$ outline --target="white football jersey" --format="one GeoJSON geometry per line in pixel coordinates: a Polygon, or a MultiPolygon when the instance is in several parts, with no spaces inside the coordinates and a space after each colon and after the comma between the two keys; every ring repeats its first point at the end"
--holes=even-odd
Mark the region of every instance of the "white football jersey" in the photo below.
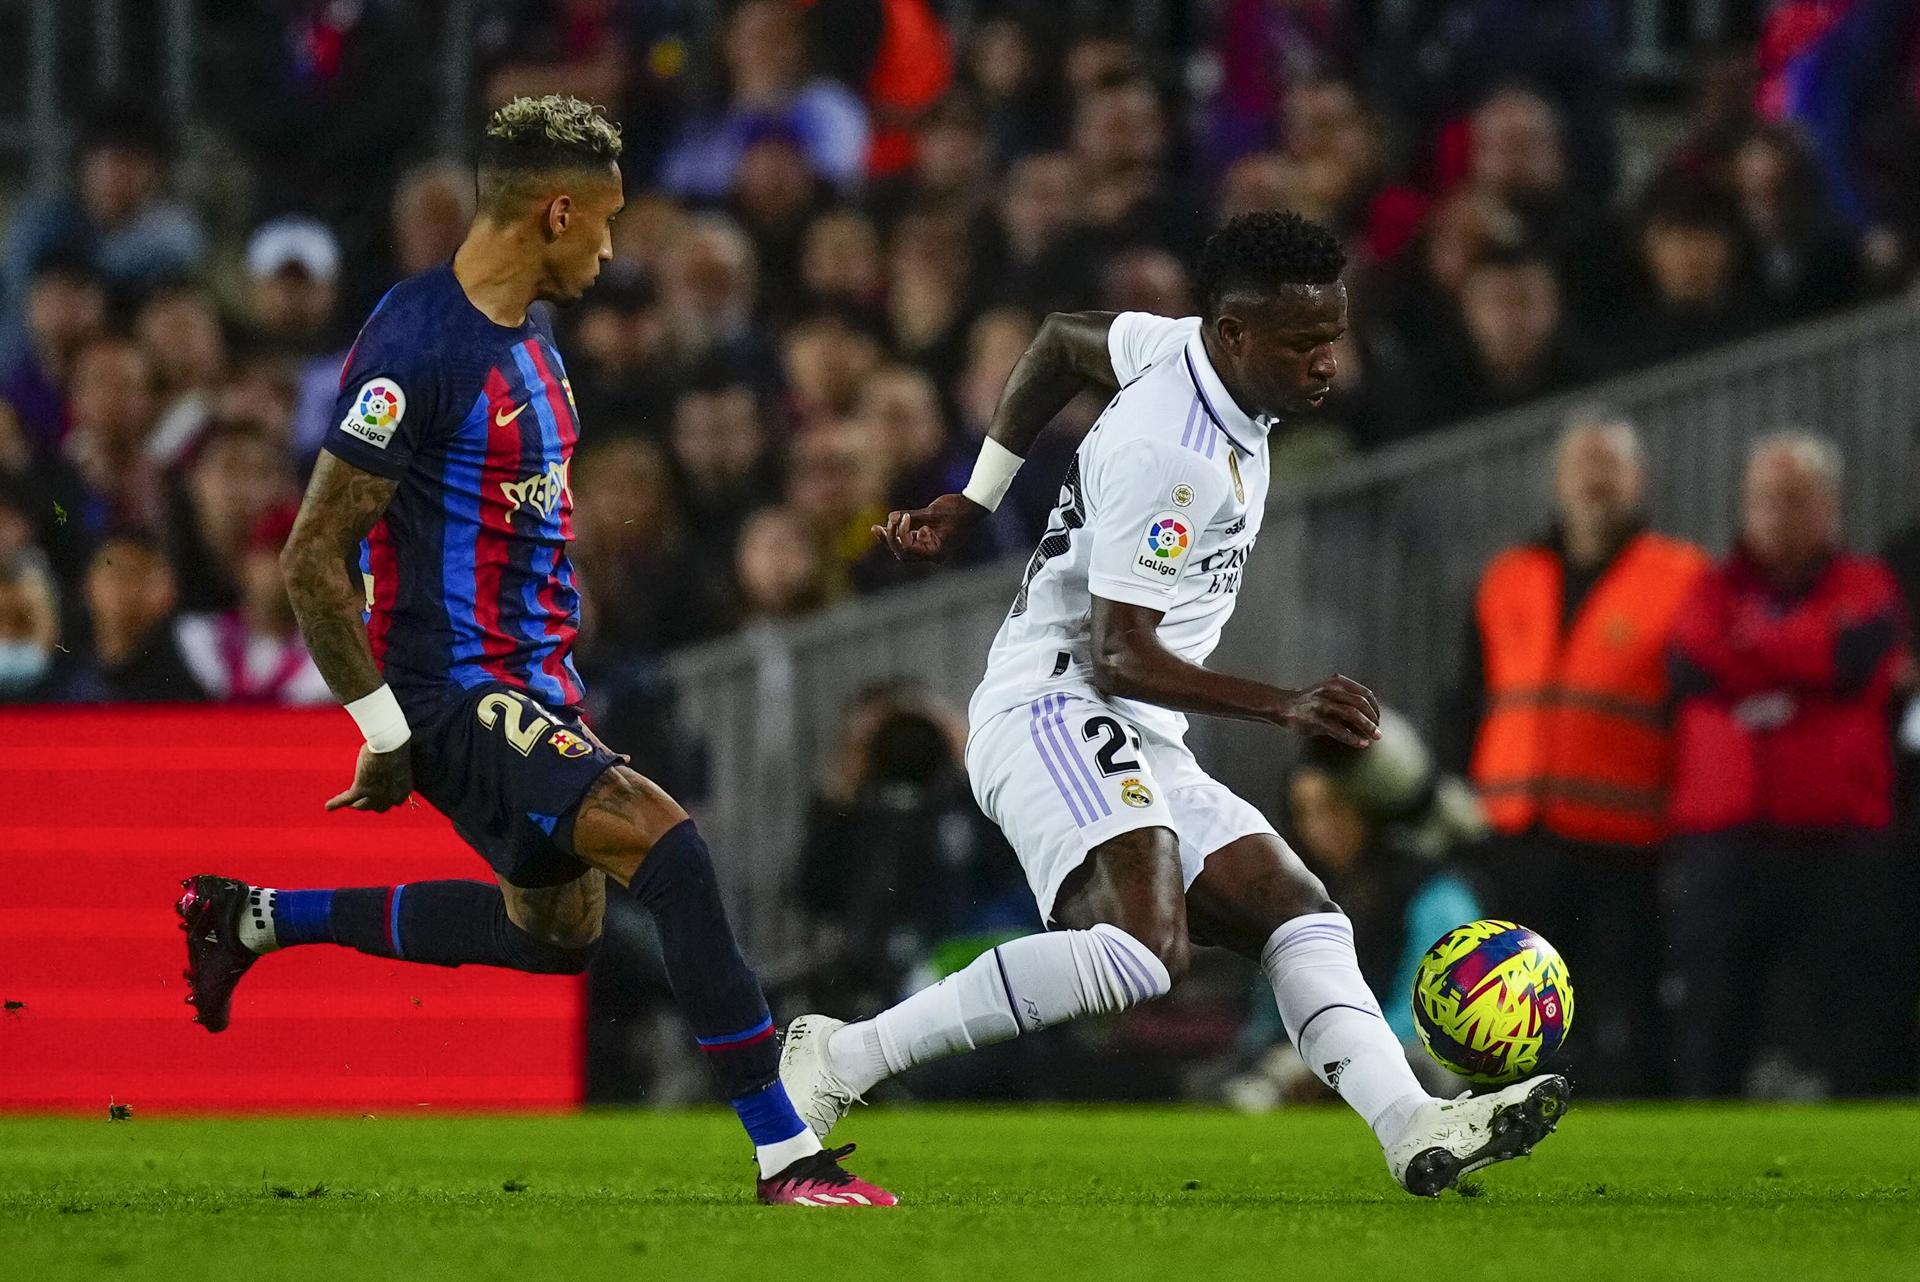
{"type": "MultiPolygon", "coordinates": [[[[1188,661],[1202,665],[1214,650],[1236,601],[1244,564],[1260,529],[1269,482],[1268,421],[1251,419],[1234,403],[1206,357],[1198,318],[1176,320],[1130,311],[1116,317],[1109,334],[1110,357],[1121,388],[1074,454],[1045,533],[1028,564],[1022,586],[991,648],[986,672],[969,705],[969,723],[977,729],[994,715],[1060,690],[1099,700],[1090,679],[1092,596],[1164,611],[1157,633],[1164,646],[1188,661]]],[[[1185,734],[1186,716],[1162,707],[1126,700],[1109,701],[1137,725],[1176,741],[1185,734]]]]}

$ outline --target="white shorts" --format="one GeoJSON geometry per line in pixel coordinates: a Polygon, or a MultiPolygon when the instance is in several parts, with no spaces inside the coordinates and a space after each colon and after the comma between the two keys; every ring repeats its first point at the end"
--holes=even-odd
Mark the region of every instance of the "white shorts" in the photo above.
{"type": "Polygon", "coordinates": [[[1062,692],[995,715],[972,731],[965,760],[974,795],[984,812],[999,826],[1021,863],[1044,920],[1051,922],[1054,901],[1062,885],[1094,848],[1128,831],[1165,826],[1177,836],[1184,886],[1191,886],[1210,854],[1251,833],[1277,835],[1262,813],[1205,773],[1183,743],[1147,733],[1105,703],[1062,692]]]}

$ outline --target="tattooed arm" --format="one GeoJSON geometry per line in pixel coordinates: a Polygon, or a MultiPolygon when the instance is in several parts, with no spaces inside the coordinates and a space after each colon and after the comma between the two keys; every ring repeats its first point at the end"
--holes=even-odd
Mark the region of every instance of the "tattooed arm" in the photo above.
{"type": "MultiPolygon", "coordinates": [[[[363,619],[364,594],[347,570],[359,544],[385,511],[398,483],[357,467],[323,450],[280,561],[286,586],[310,654],[337,699],[348,705],[383,688],[383,679],[374,660],[363,619]]],[[[326,803],[329,810],[344,807],[381,811],[404,802],[412,787],[409,750],[405,745],[380,753],[363,744],[353,785],[326,803]]]]}

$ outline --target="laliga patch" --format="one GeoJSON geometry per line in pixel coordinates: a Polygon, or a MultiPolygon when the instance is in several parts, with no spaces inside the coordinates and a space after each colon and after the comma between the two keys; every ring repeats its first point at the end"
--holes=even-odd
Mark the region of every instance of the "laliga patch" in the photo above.
{"type": "Polygon", "coordinates": [[[569,730],[562,728],[555,728],[549,737],[547,742],[564,758],[578,758],[589,754],[593,751],[591,744],[569,730]]]}
{"type": "Polygon", "coordinates": [[[1138,778],[1130,777],[1122,781],[1120,788],[1121,797],[1124,803],[1133,808],[1147,808],[1153,804],[1153,794],[1138,778]]]}
{"type": "Polygon", "coordinates": [[[1172,510],[1157,514],[1151,519],[1137,549],[1132,568],[1134,575],[1155,583],[1170,586],[1177,580],[1183,560],[1190,548],[1193,536],[1190,518],[1172,510]]]}
{"type": "Polygon", "coordinates": [[[364,383],[356,396],[352,407],[339,426],[343,431],[377,448],[386,449],[404,416],[406,404],[405,393],[392,379],[377,378],[364,383]]]}

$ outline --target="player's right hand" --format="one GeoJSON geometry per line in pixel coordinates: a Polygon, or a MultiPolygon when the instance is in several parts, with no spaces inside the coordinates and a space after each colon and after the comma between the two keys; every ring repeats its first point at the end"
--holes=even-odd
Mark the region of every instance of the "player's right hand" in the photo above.
{"type": "Polygon", "coordinates": [[[940,561],[949,558],[963,541],[966,534],[989,515],[988,510],[962,495],[950,493],[939,497],[923,509],[890,512],[885,524],[871,527],[874,534],[883,541],[895,558],[902,561],[940,561]]]}
{"type": "Polygon", "coordinates": [[[1373,694],[1365,687],[1337,673],[1320,684],[1293,693],[1278,717],[1280,724],[1306,737],[1324,736],[1353,748],[1366,748],[1379,739],[1380,708],[1373,694]]]}
{"type": "Polygon", "coordinates": [[[345,808],[368,811],[382,812],[406,802],[413,789],[410,747],[405,745],[391,752],[376,753],[363,743],[359,751],[353,783],[348,789],[328,800],[324,808],[329,811],[345,808]]]}

